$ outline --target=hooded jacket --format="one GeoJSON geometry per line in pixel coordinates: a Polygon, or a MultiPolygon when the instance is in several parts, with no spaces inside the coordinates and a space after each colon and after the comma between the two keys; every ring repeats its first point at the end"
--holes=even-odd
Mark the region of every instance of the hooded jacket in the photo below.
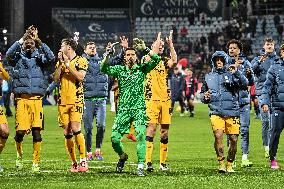
{"type": "Polygon", "coordinates": [[[268,71],[266,80],[263,86],[262,93],[262,97],[261,106],[265,105],[269,105],[271,104],[273,109],[280,109],[284,112],[284,64],[283,60],[279,58],[280,59],[276,59],[274,64],[270,67],[268,71]]]}
{"type": "MultiPolygon", "coordinates": [[[[252,67],[251,63],[249,62],[243,54],[239,54],[241,55],[238,57],[242,58],[243,62],[239,67],[238,65],[238,70],[247,78],[248,82],[248,86],[252,86],[254,83],[254,79],[252,67]],[[250,74],[248,76],[246,72],[247,68],[248,69],[250,70],[250,74]]],[[[242,105],[250,104],[250,94],[248,90],[248,88],[239,91],[239,104],[242,105]]],[[[230,64],[235,64],[235,61],[232,59],[231,58],[230,64]]]]}
{"type": "Polygon", "coordinates": [[[86,72],[86,75],[84,79],[84,96],[85,98],[102,97],[107,97],[108,95],[108,76],[100,71],[100,68],[101,58],[99,58],[98,54],[92,57],[86,54],[81,55],[86,58],[88,61],[88,68],[86,72]]]}
{"type": "Polygon", "coordinates": [[[48,68],[54,61],[55,57],[53,53],[47,45],[43,43],[40,47],[34,50],[31,55],[29,55],[21,49],[21,44],[17,41],[9,48],[6,54],[6,59],[7,57],[9,63],[13,68],[12,78],[13,80],[13,90],[14,94],[34,94],[44,96],[48,85],[48,68]]]}
{"type": "Polygon", "coordinates": [[[209,110],[209,115],[216,115],[224,117],[240,117],[239,106],[239,91],[247,89],[248,81],[244,75],[238,70],[233,74],[228,71],[228,63],[231,61],[229,56],[223,51],[216,51],[212,56],[211,62],[213,67],[210,73],[206,74],[205,79],[201,91],[201,102],[208,104],[209,110]],[[223,68],[217,69],[215,65],[215,61],[216,57],[223,57],[225,61],[223,68]],[[209,100],[204,99],[204,92],[209,91],[211,95],[209,100]]]}
{"type": "MultiPolygon", "coordinates": [[[[253,70],[255,78],[256,90],[256,95],[259,96],[263,93],[262,92],[263,85],[266,79],[266,75],[269,68],[273,63],[276,58],[277,58],[275,50],[273,53],[268,54],[268,58],[263,62],[260,62],[260,56],[255,57],[252,61],[253,70]]],[[[264,52],[265,51],[261,50],[260,54],[264,54],[264,52]]]]}

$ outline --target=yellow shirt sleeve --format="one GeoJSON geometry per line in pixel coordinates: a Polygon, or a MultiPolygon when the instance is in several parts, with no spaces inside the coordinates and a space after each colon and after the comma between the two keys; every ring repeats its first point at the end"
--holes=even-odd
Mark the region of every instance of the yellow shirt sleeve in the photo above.
{"type": "Polygon", "coordinates": [[[87,71],[88,67],[88,62],[86,58],[81,57],[78,61],[78,72],[80,70],[87,71]]]}

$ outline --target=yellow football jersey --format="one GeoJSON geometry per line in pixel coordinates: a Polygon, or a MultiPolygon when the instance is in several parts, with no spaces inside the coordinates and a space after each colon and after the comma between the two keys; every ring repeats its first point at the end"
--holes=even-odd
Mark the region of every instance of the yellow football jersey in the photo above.
{"type": "MultiPolygon", "coordinates": [[[[60,79],[60,84],[59,93],[58,104],[61,105],[75,104],[79,103],[83,103],[84,99],[84,93],[83,82],[78,81],[72,73],[63,65],[61,74],[60,79]]],[[[72,60],[70,61],[69,66],[76,69],[77,71],[82,70],[86,71],[88,67],[88,63],[87,59],[79,56],[77,56],[72,60]]],[[[60,62],[57,62],[56,67],[58,67],[59,63],[60,62]]]]}
{"type": "Polygon", "coordinates": [[[169,59],[167,58],[162,58],[162,59],[158,65],[149,73],[147,74],[145,86],[145,100],[157,100],[166,101],[170,100],[170,90],[168,82],[168,75],[169,67],[167,63],[169,59]]]}

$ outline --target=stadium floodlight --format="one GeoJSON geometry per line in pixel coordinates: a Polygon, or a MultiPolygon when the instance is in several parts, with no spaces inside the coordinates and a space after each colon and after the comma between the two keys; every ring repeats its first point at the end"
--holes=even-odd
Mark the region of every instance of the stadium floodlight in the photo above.
{"type": "Polygon", "coordinates": [[[6,34],[7,33],[7,29],[4,28],[2,31],[3,34],[6,34]]]}

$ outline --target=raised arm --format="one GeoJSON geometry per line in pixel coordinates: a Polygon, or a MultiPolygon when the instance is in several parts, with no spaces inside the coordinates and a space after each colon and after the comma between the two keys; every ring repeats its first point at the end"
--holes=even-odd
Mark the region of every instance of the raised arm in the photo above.
{"type": "Polygon", "coordinates": [[[116,77],[118,76],[119,70],[121,66],[119,65],[117,65],[113,66],[109,65],[110,58],[110,54],[108,52],[102,61],[100,67],[101,72],[105,73],[106,74],[111,76],[116,77]]]}
{"type": "Polygon", "coordinates": [[[170,51],[170,57],[171,57],[167,62],[168,66],[171,68],[175,67],[177,64],[177,54],[174,47],[172,38],[173,30],[171,30],[170,33],[169,37],[166,38],[166,41],[169,47],[170,51]]]}

